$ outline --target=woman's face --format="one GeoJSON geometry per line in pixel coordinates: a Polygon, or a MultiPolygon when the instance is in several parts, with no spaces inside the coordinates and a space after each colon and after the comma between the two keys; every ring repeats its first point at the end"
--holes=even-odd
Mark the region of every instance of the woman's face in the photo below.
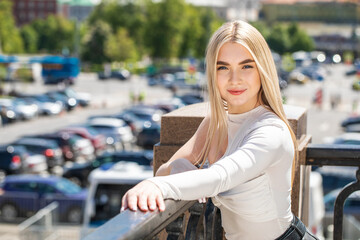
{"type": "Polygon", "coordinates": [[[216,66],[217,86],[223,99],[227,102],[229,113],[244,113],[260,105],[258,101],[258,95],[261,85],[258,69],[252,56],[248,50],[240,44],[236,43],[226,43],[220,48],[216,66]]]}

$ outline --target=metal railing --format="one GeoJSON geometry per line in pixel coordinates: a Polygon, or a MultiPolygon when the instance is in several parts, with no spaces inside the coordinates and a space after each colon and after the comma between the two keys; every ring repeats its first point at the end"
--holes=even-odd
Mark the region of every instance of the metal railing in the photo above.
{"type": "Polygon", "coordinates": [[[52,239],[56,239],[56,232],[54,228],[54,224],[56,217],[56,211],[59,205],[56,201],[47,206],[36,213],[35,215],[21,223],[18,227],[19,229],[19,236],[21,240],[52,239]]]}
{"type": "MultiPolygon", "coordinates": [[[[105,234],[107,239],[157,239],[156,235],[166,228],[167,239],[223,239],[223,231],[221,225],[219,210],[209,200],[207,204],[200,204],[195,201],[180,201],[166,200],[166,210],[162,214],[157,211],[144,213],[140,212],[133,212],[128,210],[123,213],[118,215],[83,239],[86,240],[96,240],[103,239],[105,234]]],[[[344,187],[337,197],[334,209],[334,240],[338,240],[342,239],[343,206],[346,199],[351,193],[360,189],[360,149],[358,146],[346,145],[341,145],[309,144],[306,150],[306,155],[305,166],[357,166],[359,169],[356,174],[357,181],[351,183],[344,187]]]]}
{"type": "Polygon", "coordinates": [[[356,181],[350,183],[343,188],[338,195],[335,202],[334,209],[334,231],[333,240],[341,240],[343,235],[343,210],[345,201],[350,195],[352,193],[360,189],[360,147],[355,145],[321,144],[309,144],[306,151],[306,160],[305,165],[316,166],[352,166],[359,167],[356,173],[356,181]]]}
{"type": "Polygon", "coordinates": [[[40,210],[33,216],[24,221],[18,225],[18,234],[20,240],[55,240],[59,239],[74,240],[78,240],[80,236],[80,227],[72,224],[59,224],[59,202],[53,202],[44,208],[40,210]]]}

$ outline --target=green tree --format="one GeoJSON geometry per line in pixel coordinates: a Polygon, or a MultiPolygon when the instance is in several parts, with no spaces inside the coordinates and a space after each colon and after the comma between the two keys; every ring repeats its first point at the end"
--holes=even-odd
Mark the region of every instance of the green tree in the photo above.
{"type": "Polygon", "coordinates": [[[15,23],[12,12],[12,2],[8,0],[4,0],[0,1],[0,53],[1,51],[8,54],[19,53],[23,52],[23,43],[18,29],[16,28],[15,23]]]}
{"type": "Polygon", "coordinates": [[[212,34],[223,24],[224,20],[220,19],[216,14],[213,9],[209,8],[204,8],[200,7],[202,8],[197,8],[199,16],[200,16],[201,20],[201,25],[203,29],[201,36],[197,40],[195,44],[195,57],[200,58],[204,58],[205,54],[205,51],[209,40],[212,34]]]}
{"type": "Polygon", "coordinates": [[[112,33],[111,28],[106,22],[101,21],[97,21],[89,30],[87,34],[84,37],[82,43],[82,59],[91,62],[100,64],[109,61],[109,59],[106,55],[105,50],[105,45],[112,33]]]}
{"type": "Polygon", "coordinates": [[[187,5],[186,4],[185,9],[183,16],[184,20],[184,30],[182,34],[182,40],[179,48],[179,52],[178,56],[181,57],[192,57],[196,55],[196,44],[197,42],[201,37],[204,33],[204,29],[201,24],[201,18],[196,8],[191,5],[187,5]]]}
{"type": "Polygon", "coordinates": [[[36,53],[38,49],[37,50],[38,39],[38,35],[36,31],[29,25],[26,25],[21,28],[20,33],[23,40],[25,52],[30,53],[36,53]]]}
{"type": "Polygon", "coordinates": [[[270,49],[282,55],[283,54],[288,51],[291,43],[290,44],[289,34],[287,30],[287,27],[283,24],[275,24],[271,29],[271,31],[267,39],[266,39],[270,49]]]}
{"type": "Polygon", "coordinates": [[[75,23],[61,16],[50,15],[45,19],[38,19],[31,23],[31,26],[34,28],[38,35],[38,43],[37,48],[41,51],[52,53],[59,53],[66,48],[70,50],[74,50],[74,45],[75,23]]]}
{"type": "Polygon", "coordinates": [[[147,21],[145,29],[145,43],[149,50],[149,54],[154,58],[167,59],[178,56],[180,50],[180,46],[182,42],[182,35],[186,26],[185,25],[183,16],[186,6],[184,0],[166,0],[159,2],[155,3],[151,2],[152,1],[147,2],[147,21]]]}
{"type": "Polygon", "coordinates": [[[312,51],[314,48],[314,44],[313,40],[304,30],[300,29],[299,25],[296,23],[291,23],[288,27],[288,33],[290,40],[290,44],[289,51],[292,52],[303,50],[304,51],[312,51]]]}
{"type": "Polygon", "coordinates": [[[118,30],[118,28],[124,28],[128,31],[129,37],[133,40],[136,45],[138,51],[143,54],[145,50],[144,47],[144,28],[146,21],[145,14],[144,5],[136,4],[131,1],[125,2],[120,4],[116,1],[102,1],[102,3],[98,5],[92,13],[88,20],[90,26],[91,25],[100,20],[105,22],[110,25],[110,26],[114,35],[118,30]]]}
{"type": "Polygon", "coordinates": [[[110,35],[108,39],[106,40],[105,45],[105,54],[110,60],[115,61],[132,61],[137,60],[137,54],[134,42],[133,41],[129,36],[127,30],[124,28],[119,28],[116,34],[114,35],[110,35]]]}

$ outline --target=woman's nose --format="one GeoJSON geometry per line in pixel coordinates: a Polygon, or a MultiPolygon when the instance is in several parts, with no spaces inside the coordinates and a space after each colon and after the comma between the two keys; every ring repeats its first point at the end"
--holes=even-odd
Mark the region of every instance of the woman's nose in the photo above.
{"type": "Polygon", "coordinates": [[[231,73],[229,81],[236,82],[237,82],[241,81],[242,77],[240,72],[235,70],[236,71],[232,71],[232,73],[231,73]]]}

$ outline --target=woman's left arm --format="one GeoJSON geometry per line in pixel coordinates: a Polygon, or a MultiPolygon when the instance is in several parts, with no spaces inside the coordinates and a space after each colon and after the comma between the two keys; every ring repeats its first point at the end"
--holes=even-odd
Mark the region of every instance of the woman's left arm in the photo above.
{"type": "Polygon", "coordinates": [[[141,204],[148,202],[148,207],[157,204],[161,212],[161,201],[156,200],[161,194],[161,199],[165,198],[169,198],[177,200],[193,200],[205,197],[211,197],[228,190],[237,185],[259,176],[267,168],[278,161],[283,154],[288,154],[289,161],[292,162],[293,148],[291,137],[287,129],[277,126],[270,125],[258,128],[251,132],[244,141],[246,141],[233,153],[218,161],[207,169],[194,170],[167,176],[161,176],[148,179],[146,185],[141,186],[142,193],[135,191],[123,198],[123,206],[129,207],[130,209],[135,210],[138,204],[141,210],[141,204]],[[154,197],[152,191],[156,193],[154,197]]]}

